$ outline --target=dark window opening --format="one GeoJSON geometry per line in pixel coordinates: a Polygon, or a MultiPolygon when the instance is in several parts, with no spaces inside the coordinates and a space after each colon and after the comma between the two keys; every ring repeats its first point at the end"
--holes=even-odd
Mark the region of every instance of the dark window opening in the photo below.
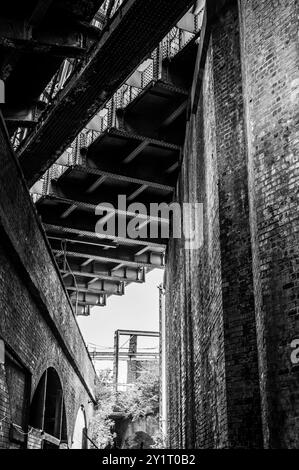
{"type": "MultiPolygon", "coordinates": [[[[44,373],[38,385],[33,398],[31,406],[30,421],[30,425],[38,429],[41,429],[45,434],[45,440],[46,438],[46,433],[60,441],[67,441],[66,418],[62,386],[58,375],[54,368],[49,368],[44,373]]],[[[51,447],[55,446],[55,444],[51,443],[51,447]]],[[[44,447],[49,444],[44,443],[44,447]]]]}

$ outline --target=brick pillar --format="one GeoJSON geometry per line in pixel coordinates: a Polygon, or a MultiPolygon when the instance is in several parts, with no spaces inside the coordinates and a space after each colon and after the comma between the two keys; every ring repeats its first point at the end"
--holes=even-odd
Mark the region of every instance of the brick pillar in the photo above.
{"type": "Polygon", "coordinates": [[[241,29],[245,107],[247,126],[247,142],[249,177],[256,317],[257,324],[264,438],[264,446],[274,448],[299,448],[299,366],[291,362],[291,344],[299,335],[299,289],[298,192],[299,181],[298,136],[297,132],[299,91],[297,22],[298,8],[296,0],[273,1],[259,0],[241,0],[240,5],[241,29]]]}
{"type": "Polygon", "coordinates": [[[253,279],[250,222],[248,194],[248,175],[244,115],[241,60],[240,53],[239,21],[237,2],[231,2],[231,6],[220,14],[212,30],[213,70],[215,110],[216,144],[218,179],[219,217],[222,286],[222,297],[224,340],[228,439],[229,447],[260,447],[262,443],[256,330],[253,279]]]}
{"type": "Polygon", "coordinates": [[[166,357],[167,362],[166,373],[167,377],[166,381],[167,387],[167,439],[169,448],[184,448],[184,439],[185,433],[183,415],[183,410],[186,400],[186,396],[182,394],[183,366],[184,362],[182,353],[183,347],[183,328],[182,330],[184,304],[182,305],[183,290],[184,288],[183,273],[184,271],[183,258],[177,254],[181,252],[181,240],[173,240],[169,247],[169,262],[166,274],[166,279],[167,291],[165,300],[166,306],[166,357]]]}
{"type": "Polygon", "coordinates": [[[169,373],[169,417],[173,446],[205,448],[236,447],[262,447],[262,431],[254,293],[254,287],[248,190],[248,174],[244,114],[239,28],[239,16],[237,2],[230,2],[230,6],[225,8],[214,22],[208,47],[198,107],[188,122],[183,162],[178,185],[177,197],[179,201],[202,202],[204,206],[203,235],[203,247],[188,252],[179,241],[171,241],[169,246],[166,290],[169,351],[168,356],[172,373],[169,373]]]}
{"type": "Polygon", "coordinates": [[[129,359],[127,363],[127,384],[136,383],[137,377],[137,372],[138,370],[136,358],[137,348],[137,335],[132,335],[130,336],[129,347],[129,359]]]}

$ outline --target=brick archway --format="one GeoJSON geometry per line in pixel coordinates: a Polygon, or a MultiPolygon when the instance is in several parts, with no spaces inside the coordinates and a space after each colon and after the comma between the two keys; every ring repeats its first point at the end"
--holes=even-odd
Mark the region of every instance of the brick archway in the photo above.
{"type": "Polygon", "coordinates": [[[30,408],[30,414],[29,421],[35,441],[28,439],[32,447],[55,448],[67,445],[67,425],[64,398],[63,390],[60,378],[57,372],[53,367],[49,367],[43,374],[38,384],[34,393],[30,408]]]}

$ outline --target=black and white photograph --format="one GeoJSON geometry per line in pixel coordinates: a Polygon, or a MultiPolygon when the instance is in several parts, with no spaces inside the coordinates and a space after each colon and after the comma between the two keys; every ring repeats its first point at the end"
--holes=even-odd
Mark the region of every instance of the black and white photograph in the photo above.
{"type": "Polygon", "coordinates": [[[2,0],[0,8],[0,462],[17,455],[29,462],[57,455],[57,461],[87,466],[116,465],[127,468],[163,465],[194,465],[204,470],[218,457],[218,467],[240,455],[235,451],[299,449],[299,3],[293,0],[2,0]]]}

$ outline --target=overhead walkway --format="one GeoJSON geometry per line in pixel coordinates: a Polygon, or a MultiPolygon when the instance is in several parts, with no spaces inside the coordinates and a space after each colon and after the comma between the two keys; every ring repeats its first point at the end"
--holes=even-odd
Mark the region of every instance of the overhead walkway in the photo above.
{"type": "Polygon", "coordinates": [[[187,23],[193,32],[183,30],[176,26],[164,37],[162,41],[115,92],[110,99],[88,123],[40,180],[36,182],[31,191],[72,302],[78,315],[89,315],[91,306],[106,306],[108,297],[113,295],[122,296],[128,284],[145,282],[146,273],[156,268],[164,268],[168,238],[163,235],[169,227],[169,218],[160,213],[155,216],[150,212],[151,204],[172,203],[179,168],[186,124],[188,102],[192,73],[195,64],[197,41],[200,35],[200,17],[187,13],[187,23]],[[139,228],[143,228],[138,238],[119,230],[118,224],[115,232],[106,232],[99,237],[96,224],[103,226],[114,218],[124,227],[137,220],[134,206],[129,206],[137,202],[143,204],[147,213],[138,215],[139,228]],[[126,198],[126,208],[119,205],[119,196],[126,198]],[[153,221],[158,229],[153,237],[150,228],[153,221]]]}
{"type": "Polygon", "coordinates": [[[195,0],[159,0],[125,0],[120,5],[112,18],[103,29],[99,39],[84,60],[79,62],[78,66],[74,68],[63,88],[57,94],[52,104],[48,106],[32,131],[20,145],[17,151],[22,168],[29,185],[31,187],[57,159],[101,107],[108,101],[130,74],[151,52],[167,33],[193,4],[195,0]]]}

